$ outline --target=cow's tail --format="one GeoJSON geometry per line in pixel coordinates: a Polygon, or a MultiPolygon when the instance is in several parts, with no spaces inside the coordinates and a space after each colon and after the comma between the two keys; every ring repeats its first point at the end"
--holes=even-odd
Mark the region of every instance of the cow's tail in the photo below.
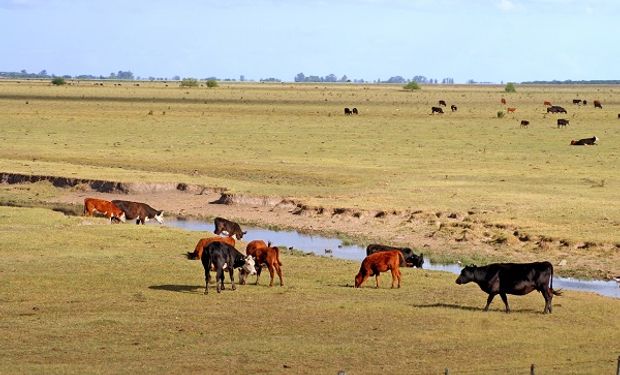
{"type": "Polygon", "coordinates": [[[401,251],[398,251],[399,259],[400,259],[399,264],[402,265],[404,264],[406,267],[406,262],[404,256],[401,251]]]}
{"type": "Polygon", "coordinates": [[[560,296],[562,295],[562,291],[561,289],[555,290],[553,288],[553,274],[554,276],[553,266],[551,266],[551,270],[550,287],[550,291],[553,295],[560,296]]]}
{"type": "Polygon", "coordinates": [[[277,261],[279,266],[282,266],[282,264],[279,257],[279,249],[278,247],[274,247],[276,256],[276,261],[277,261]]]}

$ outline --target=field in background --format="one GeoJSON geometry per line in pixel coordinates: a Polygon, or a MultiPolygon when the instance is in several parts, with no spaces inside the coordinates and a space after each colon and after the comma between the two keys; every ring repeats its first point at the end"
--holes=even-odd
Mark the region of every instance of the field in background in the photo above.
{"type": "Polygon", "coordinates": [[[183,254],[194,247],[198,234],[157,226],[110,225],[103,219],[65,216],[45,209],[0,207],[0,252],[2,256],[0,294],[0,373],[210,373],[216,370],[231,373],[335,373],[341,369],[351,373],[441,373],[478,374],[483,373],[524,374],[534,362],[539,373],[586,374],[613,373],[620,348],[620,301],[591,294],[566,291],[563,296],[555,297],[553,315],[540,314],[545,303],[538,292],[524,297],[508,296],[513,312],[506,315],[498,297],[489,313],[481,312],[487,296],[474,285],[456,286],[454,274],[414,269],[403,269],[402,289],[389,290],[390,275],[382,276],[382,289],[375,290],[370,279],[362,289],[351,288],[360,263],[325,258],[282,254],[285,287],[267,288],[266,271],[261,278],[263,285],[247,285],[217,294],[212,287],[209,296],[203,295],[203,270],[200,262],[186,260],[183,254]]]}
{"type": "Polygon", "coordinates": [[[620,243],[620,202],[618,198],[620,154],[620,93],[616,86],[517,86],[517,94],[504,94],[499,86],[425,86],[419,92],[406,92],[399,86],[301,84],[232,84],[213,89],[168,87],[163,83],[149,83],[96,86],[91,82],[82,82],[77,86],[52,87],[46,82],[24,82],[0,82],[1,171],[134,181],[175,181],[226,187],[235,192],[294,197],[315,205],[375,209],[478,210],[490,221],[517,224],[528,232],[584,241],[620,243]],[[459,112],[430,116],[430,109],[440,98],[459,107],[459,112]],[[599,136],[601,145],[594,147],[569,147],[570,139],[599,136]],[[567,107],[568,115],[546,115],[544,100],[567,107]],[[502,96],[518,111],[499,120],[495,113],[506,108],[499,103],[502,96]],[[556,129],[555,118],[566,117],[572,123],[565,129],[556,129]],[[343,116],[344,107],[358,107],[360,116],[343,116]],[[590,106],[580,107],[571,104],[573,98],[588,99],[590,106]],[[604,110],[595,110],[591,105],[594,99],[602,100],[604,110]],[[521,118],[531,121],[528,129],[519,128],[521,118]]]}

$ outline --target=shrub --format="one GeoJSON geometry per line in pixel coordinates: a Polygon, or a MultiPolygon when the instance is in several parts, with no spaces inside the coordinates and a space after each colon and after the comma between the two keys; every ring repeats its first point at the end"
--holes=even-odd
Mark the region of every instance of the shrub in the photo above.
{"type": "Polygon", "coordinates": [[[65,79],[61,77],[55,77],[51,82],[52,84],[57,85],[62,85],[66,84],[65,79]]]}
{"type": "Polygon", "coordinates": [[[197,79],[193,78],[185,78],[181,81],[180,86],[183,87],[196,87],[198,86],[198,82],[197,79]]]}
{"type": "Polygon", "coordinates": [[[206,83],[207,87],[211,88],[216,87],[218,87],[218,85],[217,81],[213,79],[208,79],[206,83]]]}
{"type": "Polygon", "coordinates": [[[510,82],[508,82],[505,87],[505,92],[509,93],[513,93],[517,91],[516,90],[514,83],[510,82]]]}
{"type": "Polygon", "coordinates": [[[413,91],[414,90],[419,90],[420,88],[420,87],[417,82],[413,81],[412,81],[403,87],[404,89],[413,91]]]}
{"type": "Polygon", "coordinates": [[[497,114],[497,118],[503,118],[505,115],[506,114],[502,111],[498,111],[497,114]]]}

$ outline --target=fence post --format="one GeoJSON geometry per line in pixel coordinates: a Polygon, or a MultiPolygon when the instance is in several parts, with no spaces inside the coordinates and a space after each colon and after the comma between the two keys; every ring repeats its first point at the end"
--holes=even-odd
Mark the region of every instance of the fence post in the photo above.
{"type": "Polygon", "coordinates": [[[535,375],[535,364],[531,364],[530,371],[530,375],[535,375]]]}

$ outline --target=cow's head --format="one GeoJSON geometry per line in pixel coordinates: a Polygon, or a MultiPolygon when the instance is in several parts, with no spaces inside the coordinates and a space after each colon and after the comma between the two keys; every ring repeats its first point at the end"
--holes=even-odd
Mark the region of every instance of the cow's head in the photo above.
{"type": "Polygon", "coordinates": [[[363,281],[363,276],[361,271],[356,275],[355,280],[354,288],[359,288],[361,285],[363,281]]]}
{"type": "Polygon", "coordinates": [[[477,267],[477,266],[473,265],[469,265],[462,269],[460,274],[458,278],[456,279],[456,283],[460,285],[465,284],[474,280],[475,278],[475,274],[474,274],[477,267]]]}
{"type": "Polygon", "coordinates": [[[424,262],[423,255],[424,254],[417,255],[413,254],[412,256],[406,258],[406,260],[407,266],[412,267],[422,268],[424,262]]]}
{"type": "Polygon", "coordinates": [[[126,215],[124,211],[119,215],[121,216],[118,216],[118,220],[120,220],[122,222],[126,222],[126,215]]]}
{"type": "Polygon", "coordinates": [[[159,224],[163,224],[163,216],[164,212],[163,210],[161,211],[157,211],[157,213],[154,217],[154,218],[159,224]]]}
{"type": "Polygon", "coordinates": [[[242,267],[243,272],[247,275],[256,275],[257,273],[255,266],[255,259],[251,256],[249,255],[244,258],[244,264],[242,267]]]}

